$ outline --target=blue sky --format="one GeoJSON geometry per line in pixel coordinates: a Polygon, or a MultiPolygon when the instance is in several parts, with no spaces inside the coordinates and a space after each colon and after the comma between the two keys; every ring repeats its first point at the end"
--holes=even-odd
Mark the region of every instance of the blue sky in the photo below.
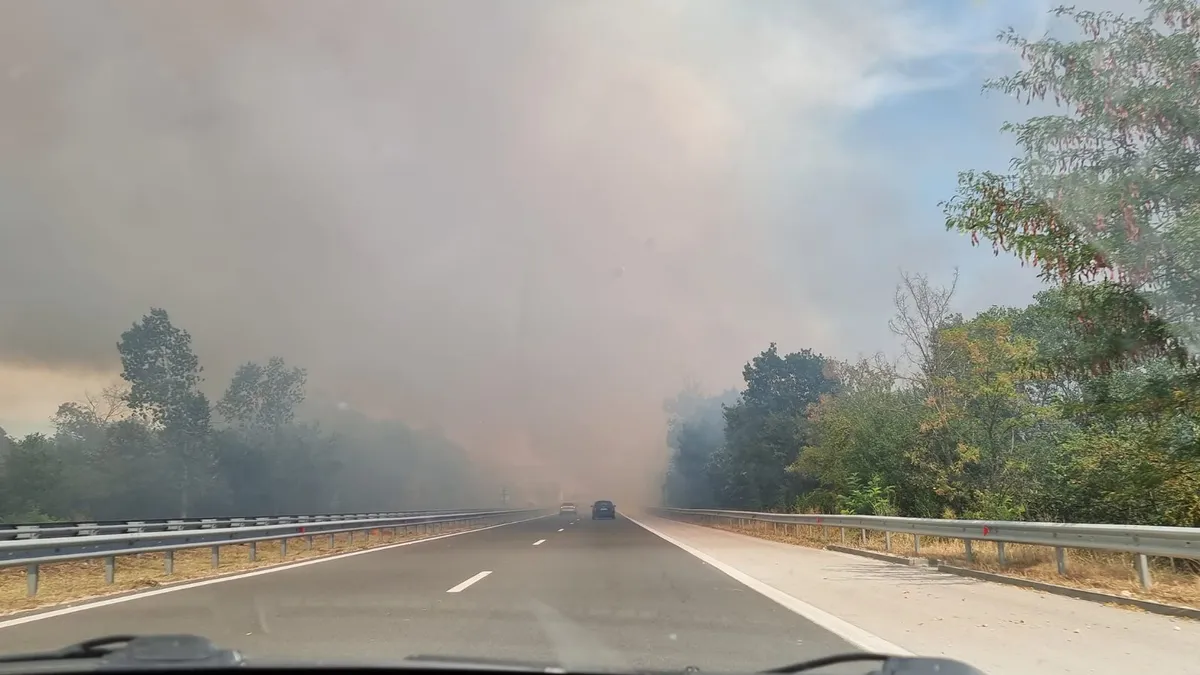
{"type": "MultiPolygon", "coordinates": [[[[960,270],[957,309],[970,313],[994,304],[1025,304],[1042,286],[1033,272],[1008,255],[994,257],[988,246],[972,248],[964,237],[946,231],[939,202],[953,196],[959,170],[1005,170],[1017,150],[1012,137],[999,131],[1002,123],[1052,111],[1049,106],[1028,107],[999,93],[981,91],[985,79],[1013,72],[1021,66],[1018,56],[995,38],[1006,26],[1034,39],[1048,32],[1073,40],[1074,26],[1048,16],[1053,3],[1037,0],[958,2],[951,0],[883,0],[832,7],[818,2],[752,6],[764,16],[785,15],[795,45],[819,44],[810,51],[813,72],[803,73],[802,59],[792,61],[801,104],[793,119],[776,122],[788,140],[769,164],[774,188],[763,199],[773,207],[772,225],[780,243],[771,260],[793,289],[794,299],[833,326],[825,336],[798,335],[796,339],[824,342],[840,357],[880,350],[895,354],[896,344],[886,329],[891,293],[900,268],[947,281],[954,266],[960,270]],[[796,222],[806,212],[814,213],[822,227],[806,227],[796,222]],[[814,277],[829,280],[813,292],[814,277]]],[[[1139,12],[1137,0],[1090,0],[1074,4],[1083,9],[1139,12]]],[[[788,98],[780,95],[771,101],[777,105],[788,98]]]]}
{"type": "MultiPolygon", "coordinates": [[[[999,94],[980,92],[985,78],[1012,71],[1020,65],[1017,57],[994,38],[1006,25],[1037,33],[1049,27],[1043,18],[1047,3],[1030,1],[968,3],[945,0],[882,1],[835,7],[820,3],[748,4],[759,21],[771,21],[776,29],[759,33],[759,63],[773,63],[770,50],[786,56],[789,72],[754,102],[761,106],[758,144],[749,161],[757,165],[749,174],[777,244],[769,257],[778,280],[791,289],[795,310],[821,320],[825,330],[798,326],[793,341],[813,343],[843,358],[880,350],[894,354],[897,346],[886,327],[893,289],[902,269],[945,281],[959,267],[958,309],[970,313],[994,304],[1024,304],[1041,286],[1033,273],[1008,256],[994,257],[988,248],[973,248],[959,235],[945,231],[939,202],[954,195],[957,172],[967,169],[1004,170],[1016,150],[1011,138],[999,131],[1003,122],[1028,116],[1029,109],[999,94]]],[[[755,53],[742,42],[737,47],[739,54],[755,53]]],[[[754,70],[742,60],[743,74],[754,70]]]]}
{"type": "MultiPolygon", "coordinates": [[[[1000,302],[1008,293],[998,295],[987,284],[998,275],[1021,281],[1028,276],[1024,271],[1013,272],[1014,262],[1008,258],[994,259],[986,247],[972,249],[960,235],[944,230],[943,212],[938,204],[954,195],[958,172],[969,169],[1004,171],[1017,149],[1010,136],[999,131],[1003,121],[1027,114],[1027,109],[993,92],[981,93],[979,82],[968,80],[946,88],[920,92],[892,99],[855,116],[845,132],[855,146],[873,148],[894,172],[896,189],[908,195],[921,217],[907,228],[914,239],[929,241],[949,263],[956,263],[962,268],[961,287],[964,296],[978,297],[974,304],[991,297],[1000,302]]],[[[1018,283],[1011,296],[1015,302],[1030,285],[1018,283]]]]}

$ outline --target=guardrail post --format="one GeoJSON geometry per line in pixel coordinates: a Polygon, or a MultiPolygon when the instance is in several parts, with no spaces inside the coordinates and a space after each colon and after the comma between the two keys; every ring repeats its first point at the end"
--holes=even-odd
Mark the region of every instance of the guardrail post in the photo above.
{"type": "Polygon", "coordinates": [[[964,540],[965,552],[965,556],[968,563],[972,563],[974,559],[972,541],[973,540],[967,539],[964,540]]]}
{"type": "Polygon", "coordinates": [[[220,546],[216,545],[211,547],[211,565],[212,569],[218,569],[220,565],[220,546]]]}
{"type": "Polygon", "coordinates": [[[104,558],[105,575],[106,583],[112,585],[115,581],[115,556],[108,556],[104,558]]]}
{"type": "Polygon", "coordinates": [[[920,535],[914,533],[913,537],[914,545],[914,556],[920,556],[920,535]]]}
{"type": "Polygon", "coordinates": [[[335,547],[336,543],[336,538],[335,540],[336,534],[332,532],[329,536],[329,545],[331,549],[335,547]]]}
{"type": "Polygon", "coordinates": [[[307,537],[307,546],[308,550],[312,550],[314,545],[314,539],[313,535],[309,534],[307,537]]]}
{"type": "Polygon", "coordinates": [[[248,558],[250,562],[255,562],[257,559],[257,542],[249,542],[249,547],[248,558]]]}
{"type": "Polygon", "coordinates": [[[26,566],[27,597],[35,597],[38,591],[39,579],[39,565],[35,564],[30,564],[26,566]]]}
{"type": "Polygon", "coordinates": [[[174,571],[174,550],[169,550],[164,552],[164,571],[167,576],[173,575],[174,571]]]}
{"type": "Polygon", "coordinates": [[[843,546],[846,542],[846,532],[844,527],[840,527],[842,528],[839,528],[840,532],[840,541],[843,546]]]}
{"type": "Polygon", "coordinates": [[[1005,546],[1005,542],[1001,541],[996,541],[997,547],[998,563],[1000,567],[1004,567],[1006,563],[1005,546]]]}
{"type": "Polygon", "coordinates": [[[891,552],[892,548],[892,531],[885,531],[885,551],[891,552]]]}
{"type": "Polygon", "coordinates": [[[861,530],[861,544],[864,549],[867,545],[867,531],[865,528],[861,530]]]}
{"type": "Polygon", "coordinates": [[[1066,549],[1062,547],[1056,547],[1055,552],[1056,562],[1058,574],[1063,575],[1067,575],[1067,565],[1065,551],[1066,549]]]}
{"type": "Polygon", "coordinates": [[[1135,566],[1141,587],[1146,590],[1150,589],[1152,585],[1152,580],[1147,557],[1145,554],[1137,554],[1135,561],[1135,566]]]}
{"type": "Polygon", "coordinates": [[[286,559],[288,552],[288,542],[287,538],[280,539],[281,547],[281,557],[286,559]]]}

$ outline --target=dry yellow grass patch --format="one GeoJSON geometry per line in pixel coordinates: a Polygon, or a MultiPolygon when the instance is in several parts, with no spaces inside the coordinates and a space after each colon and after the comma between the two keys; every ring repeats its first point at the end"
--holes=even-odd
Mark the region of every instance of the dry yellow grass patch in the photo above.
{"type": "Polygon", "coordinates": [[[436,532],[423,533],[386,530],[375,530],[365,539],[362,532],[355,533],[353,545],[348,534],[337,534],[331,547],[329,535],[314,534],[310,549],[307,534],[288,539],[286,557],[278,540],[257,543],[255,561],[250,561],[250,544],[226,544],[221,546],[219,568],[212,567],[211,546],[175,551],[173,575],[166,575],[166,557],[163,552],[115,557],[114,584],[106,583],[103,558],[41,566],[38,594],[28,598],[25,567],[0,568],[0,615],[165,585],[182,581],[203,579],[253,569],[397,543],[476,528],[446,525],[436,532]]]}
{"type": "MultiPolygon", "coordinates": [[[[1151,558],[1152,589],[1142,590],[1137,578],[1132,554],[1079,549],[1066,549],[1067,575],[1058,574],[1054,548],[1050,547],[1010,544],[1005,545],[1005,565],[1000,567],[996,546],[986,542],[973,542],[973,562],[968,562],[963,540],[921,536],[919,557],[934,559],[941,563],[1077,588],[1178,605],[1200,608],[1200,576],[1187,570],[1186,562],[1163,558],[1151,558]]],[[[917,558],[912,535],[893,534],[888,552],[884,533],[867,531],[865,541],[861,530],[846,528],[844,543],[839,528],[802,525],[777,526],[773,523],[753,522],[744,528],[726,524],[711,525],[716,528],[788,543],[817,547],[833,544],[917,558]]]]}

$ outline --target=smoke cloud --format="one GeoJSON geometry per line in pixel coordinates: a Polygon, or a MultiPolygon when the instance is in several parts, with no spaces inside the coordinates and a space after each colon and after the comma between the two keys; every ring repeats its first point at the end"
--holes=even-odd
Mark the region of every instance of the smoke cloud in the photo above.
{"type": "Polygon", "coordinates": [[[193,334],[212,389],[219,391],[238,362],[278,355],[309,369],[312,396],[374,416],[442,427],[483,461],[632,500],[655,488],[665,455],[661,401],[693,377],[715,388],[737,382],[740,365],[771,340],[833,352],[877,349],[896,268],[907,256],[936,257],[956,242],[905,244],[901,227],[917,208],[889,190],[871,164],[846,155],[837,138],[845,112],[958,75],[923,63],[975,48],[893,1],[818,8],[818,3],[577,2],[141,0],[78,3],[67,0],[33,0],[0,6],[0,368],[0,372],[113,374],[116,337],[153,304],[193,334]],[[788,192],[786,215],[762,205],[780,190],[788,192]],[[871,183],[878,205],[859,198],[871,183]]]}

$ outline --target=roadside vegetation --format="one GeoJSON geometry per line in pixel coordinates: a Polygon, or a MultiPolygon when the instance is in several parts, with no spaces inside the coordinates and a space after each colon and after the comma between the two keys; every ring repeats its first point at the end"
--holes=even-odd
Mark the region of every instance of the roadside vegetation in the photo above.
{"type": "MultiPolygon", "coordinates": [[[[946,230],[1035,268],[1046,286],[1027,307],[994,307],[970,317],[955,311],[955,282],[940,286],[919,273],[899,278],[890,328],[906,345],[902,360],[841,361],[806,350],[782,354],[773,343],[744,366],[745,389],[713,396],[687,390],[669,404],[672,460],[663,495],[671,506],[925,517],[1200,526],[1200,332],[1200,4],[1192,0],[1147,0],[1141,18],[1059,9],[1080,28],[1076,41],[1028,41],[1010,31],[999,38],[1022,55],[1023,69],[985,84],[985,90],[1035,104],[1036,115],[1004,126],[1020,149],[1008,173],[964,171],[956,193],[943,204],[946,230]]],[[[1173,561],[1170,568],[1195,573],[1195,562],[1173,561]]],[[[1189,588],[1175,599],[1196,601],[1200,588],[1189,588]]]]}
{"type": "Polygon", "coordinates": [[[367,512],[484,506],[482,495],[499,495],[499,490],[483,489],[476,482],[464,450],[440,435],[415,430],[397,422],[374,421],[352,411],[337,410],[329,427],[297,419],[296,409],[305,399],[306,372],[276,357],[264,363],[247,362],[237,369],[220,399],[212,403],[201,389],[204,373],[188,332],[174,324],[165,310],[155,308],[119,336],[117,347],[123,368],[122,383],[78,402],[63,402],[52,420],[55,432],[12,439],[0,432],[0,522],[22,522],[367,512]]]}

